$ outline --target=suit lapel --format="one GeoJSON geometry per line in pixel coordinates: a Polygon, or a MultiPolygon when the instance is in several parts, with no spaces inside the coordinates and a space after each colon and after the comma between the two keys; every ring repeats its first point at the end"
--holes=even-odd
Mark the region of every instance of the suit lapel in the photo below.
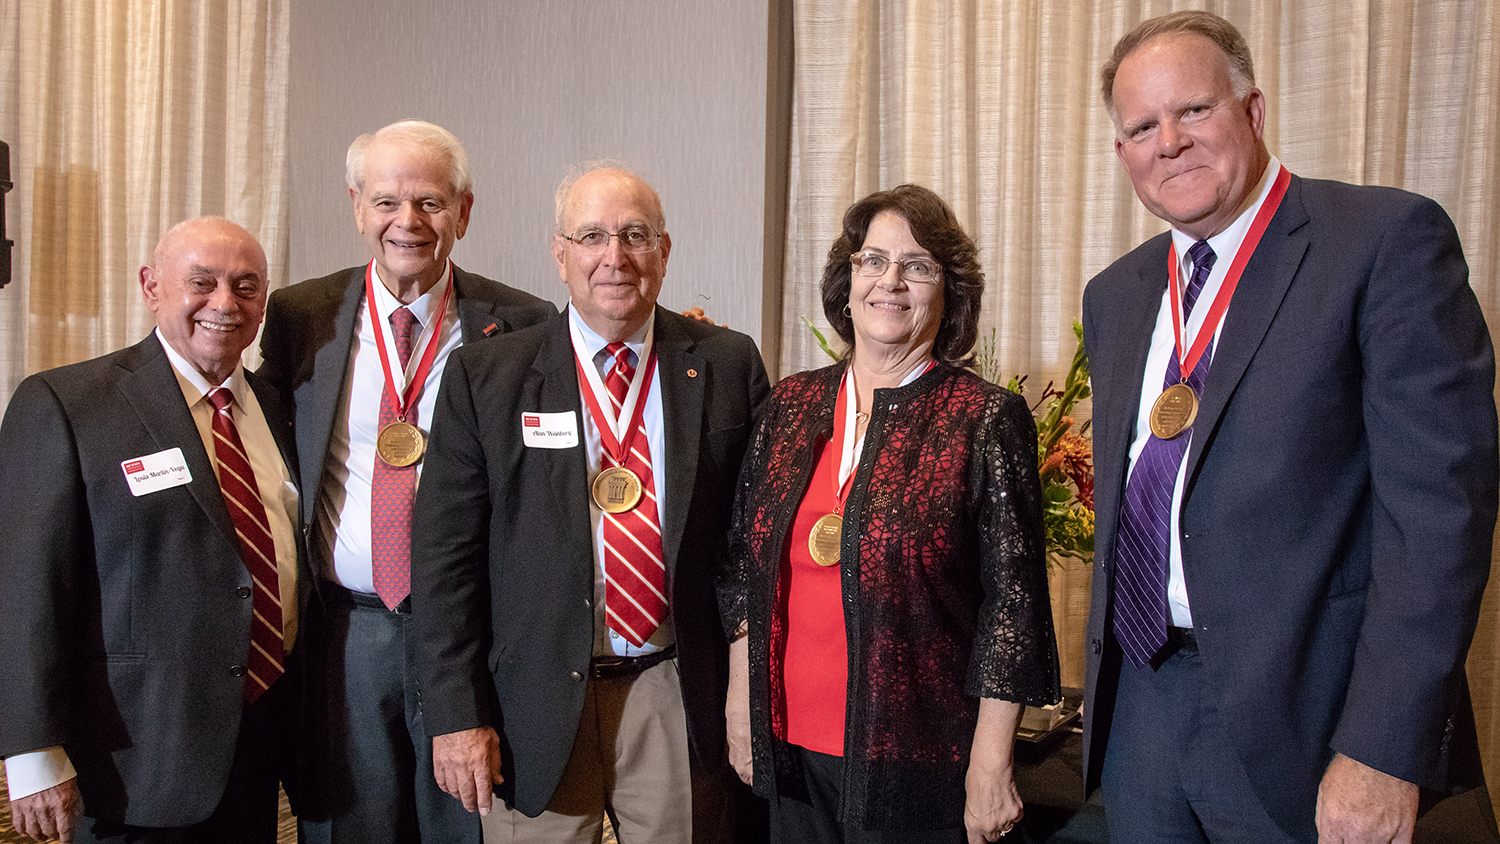
{"type": "Polygon", "coordinates": [[[663,515],[663,550],[669,571],[675,566],[686,522],[698,468],[704,385],[709,376],[708,360],[693,353],[693,343],[676,322],[677,316],[658,307],[654,340],[658,357],[657,372],[662,390],[665,455],[653,459],[665,459],[667,470],[664,487],[668,506],[663,515]]]}
{"type": "MultiPolygon", "coordinates": [[[[565,310],[562,316],[551,321],[549,331],[540,346],[533,367],[533,375],[540,380],[539,407],[520,409],[547,412],[573,411],[575,415],[580,442],[577,449],[546,450],[549,480],[556,500],[556,509],[564,515],[563,523],[569,525],[590,525],[587,453],[583,442],[582,403],[567,315],[565,310]]],[[[592,560],[593,556],[591,532],[586,530],[568,532],[576,541],[575,553],[592,560]]],[[[502,424],[517,424],[506,419],[502,424]]]]}
{"type": "Polygon", "coordinates": [[[214,470],[190,411],[183,399],[174,371],[154,333],[133,349],[140,354],[119,364],[127,371],[116,385],[160,449],[181,448],[192,479],[187,489],[237,555],[239,546],[214,470]]]}
{"type": "Polygon", "coordinates": [[[1292,234],[1309,220],[1300,198],[1301,179],[1293,177],[1281,204],[1246,267],[1232,299],[1212,360],[1187,459],[1187,490],[1191,489],[1204,449],[1277,312],[1309,246],[1308,240],[1292,234]]]}
{"type": "Polygon", "coordinates": [[[301,452],[318,457],[301,465],[301,510],[304,525],[315,525],[314,507],[322,480],[323,465],[332,437],[337,411],[342,400],[351,360],[355,328],[364,298],[364,266],[351,271],[348,283],[340,294],[336,289],[329,293],[330,306],[337,302],[333,340],[317,350],[312,368],[312,388],[304,405],[299,398],[298,416],[298,431],[305,430],[319,439],[301,452]]]}
{"type": "Polygon", "coordinates": [[[293,424],[287,416],[276,389],[254,373],[245,370],[246,380],[256,397],[278,450],[293,479],[299,476],[299,467],[293,435],[293,424]]]}
{"type": "Polygon", "coordinates": [[[508,324],[493,316],[496,305],[480,295],[482,288],[471,276],[454,265],[453,270],[454,297],[457,308],[460,324],[462,343],[472,343],[487,336],[484,332],[493,325],[502,332],[510,330],[508,324]]]}

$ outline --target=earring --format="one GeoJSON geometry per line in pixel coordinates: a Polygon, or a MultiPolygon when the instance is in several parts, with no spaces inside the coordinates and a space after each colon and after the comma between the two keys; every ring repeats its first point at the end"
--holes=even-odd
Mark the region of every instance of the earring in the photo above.
{"type": "Polygon", "coordinates": [[[852,318],[852,311],[850,305],[846,304],[843,309],[843,315],[847,318],[852,318]]]}

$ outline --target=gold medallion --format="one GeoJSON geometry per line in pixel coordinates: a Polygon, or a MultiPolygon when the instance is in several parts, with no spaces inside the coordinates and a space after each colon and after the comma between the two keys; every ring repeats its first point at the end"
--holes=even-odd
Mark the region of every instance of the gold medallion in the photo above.
{"type": "Polygon", "coordinates": [[[385,463],[396,468],[411,466],[420,460],[425,450],[425,443],[423,433],[415,426],[403,421],[397,421],[388,425],[379,432],[376,443],[377,456],[385,463]]]}
{"type": "Polygon", "coordinates": [[[643,488],[641,480],[635,473],[623,467],[616,466],[601,471],[596,477],[592,485],[592,496],[595,503],[602,511],[614,514],[627,512],[635,508],[642,498],[643,488]]]}
{"type": "Polygon", "coordinates": [[[1173,439],[1189,428],[1194,422],[1198,408],[1198,400],[1192,389],[1185,383],[1180,382],[1165,389],[1154,403],[1149,416],[1149,425],[1153,434],[1163,440],[1173,439]]]}
{"type": "Polygon", "coordinates": [[[839,564],[842,527],[842,517],[838,514],[830,513],[819,518],[810,531],[808,541],[809,552],[815,562],[823,567],[839,564]]]}

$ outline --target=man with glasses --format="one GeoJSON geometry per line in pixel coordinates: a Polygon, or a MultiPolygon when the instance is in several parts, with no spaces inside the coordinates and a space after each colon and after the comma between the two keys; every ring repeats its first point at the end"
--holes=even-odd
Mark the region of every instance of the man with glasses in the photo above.
{"type": "Polygon", "coordinates": [[[543,325],[460,350],[452,358],[434,417],[435,433],[417,506],[412,581],[424,707],[440,784],[484,816],[488,842],[595,842],[607,813],[622,841],[663,844],[725,840],[730,813],[723,710],[727,680],[727,653],[711,578],[724,556],[731,504],[753,412],[769,388],[754,342],[743,335],[671,313],[656,305],[672,244],[658,195],[639,178],[613,166],[571,174],[558,189],[552,253],[571,300],[565,313],[543,325]],[[505,804],[491,813],[493,783],[505,804]]]}
{"type": "Polygon", "coordinates": [[[262,346],[266,374],[295,405],[305,527],[316,599],[309,602],[306,627],[307,733],[300,746],[302,788],[290,787],[303,841],[371,844],[427,841],[455,844],[480,841],[479,823],[436,787],[408,639],[410,522],[415,491],[423,475],[422,445],[433,428],[433,408],[447,357],[460,345],[536,323],[556,313],[551,303],[461,269],[448,259],[453,246],[465,235],[474,198],[464,149],[450,132],[432,124],[408,119],[359,137],[348,149],[346,175],[355,221],[373,259],[367,263],[289,287],[270,297],[262,346]]]}

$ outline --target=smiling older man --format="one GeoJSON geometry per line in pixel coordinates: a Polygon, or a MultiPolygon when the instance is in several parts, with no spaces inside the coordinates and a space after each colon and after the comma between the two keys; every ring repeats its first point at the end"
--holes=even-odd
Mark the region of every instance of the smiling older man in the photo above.
{"type": "Polygon", "coordinates": [[[283,669],[296,635],[296,493],[285,458],[292,454],[290,427],[274,389],[242,370],[240,355],[255,339],[267,298],[266,256],[244,228],[218,217],[183,222],[165,233],[139,279],[146,304],[156,314],[157,330],[136,345],[103,357],[31,376],[15,391],[0,427],[0,452],[7,455],[6,483],[0,485],[0,509],[8,520],[0,555],[0,613],[11,631],[0,655],[0,755],[5,756],[16,829],[37,838],[84,842],[236,842],[270,844],[276,840],[277,785],[294,692],[283,669]]]}
{"type": "Polygon", "coordinates": [[[319,598],[310,602],[306,627],[308,695],[300,787],[290,789],[304,841],[355,844],[480,841],[479,821],[436,787],[408,638],[412,502],[423,471],[423,452],[446,359],[461,344],[528,326],[556,313],[551,303],[458,268],[448,256],[467,230],[474,199],[465,150],[452,134],[438,126],[409,119],[357,138],[349,149],[346,170],[355,223],[373,258],[368,263],[280,290],[270,300],[262,346],[265,375],[294,403],[312,582],[319,598]]]}
{"type": "Polygon", "coordinates": [[[1481,782],[1464,666],[1488,572],[1498,484],[1493,352],[1453,224],[1435,201],[1401,191],[1294,177],[1269,153],[1262,138],[1266,109],[1244,39],[1230,23],[1207,12],[1181,12],[1147,21],[1120,40],[1102,74],[1103,99],[1116,128],[1114,147],[1144,206],[1172,226],[1097,275],[1084,293],[1084,332],[1093,372],[1098,538],[1088,650],[1085,749],[1088,784],[1102,784],[1112,842],[1408,842],[1416,819],[1420,786],[1435,793],[1481,782]]]}

